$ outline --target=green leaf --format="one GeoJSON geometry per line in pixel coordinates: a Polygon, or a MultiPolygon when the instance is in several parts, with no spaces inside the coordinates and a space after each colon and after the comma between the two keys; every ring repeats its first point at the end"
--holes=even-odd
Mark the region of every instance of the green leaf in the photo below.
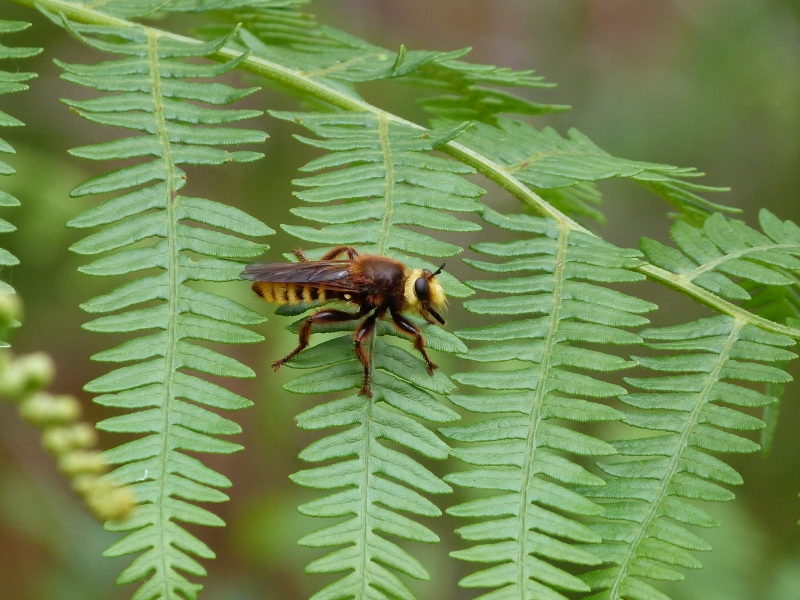
{"type": "MultiPolygon", "coordinates": [[[[0,43],[0,61],[12,61],[7,64],[13,69],[9,71],[0,69],[0,95],[19,92],[27,90],[28,86],[20,83],[37,77],[37,73],[21,72],[16,61],[35,56],[42,52],[42,48],[18,47],[10,47],[0,43]]],[[[0,34],[20,32],[30,27],[30,23],[0,19],[0,34]]],[[[19,260],[7,250],[0,248],[0,266],[11,266],[19,264],[19,260]]],[[[5,113],[0,112],[0,127],[17,127],[25,124],[5,113]]],[[[19,201],[8,193],[0,191],[0,206],[19,206],[19,201]]],[[[0,219],[0,232],[4,233],[14,231],[15,227],[7,221],[0,219]]],[[[0,175],[13,175],[15,170],[0,160],[0,175]]],[[[14,153],[14,148],[0,138],[0,152],[7,153],[14,153]]],[[[1,280],[0,285],[4,293],[15,293],[13,286],[1,280]]],[[[8,343],[0,340],[0,346],[9,347],[8,343]]]]}
{"type": "Polygon", "coordinates": [[[760,233],[741,222],[726,219],[721,213],[715,213],[708,217],[701,228],[696,228],[682,222],[676,222],[670,233],[679,248],[671,248],[646,238],[641,240],[641,247],[650,262],[677,275],[681,282],[692,283],[726,299],[750,301],[751,295],[747,290],[759,285],[766,286],[789,286],[795,283],[800,269],[800,235],[796,231],[796,226],[789,221],[781,222],[765,208],[761,210],[760,219],[765,235],[760,233]]]}
{"type": "MultiPolygon", "coordinates": [[[[728,381],[739,380],[771,383],[790,379],[784,370],[753,361],[780,360],[786,351],[768,344],[783,346],[792,341],[723,315],[670,327],[646,330],[641,335],[655,348],[672,354],[636,358],[640,365],[660,373],[672,373],[669,377],[631,378],[626,381],[646,391],[619,398],[636,409],[625,414],[626,424],[655,432],[659,435],[612,442],[618,453],[637,460],[598,465],[608,476],[605,486],[587,489],[590,496],[604,502],[606,521],[591,526],[604,540],[599,546],[586,547],[616,566],[580,576],[601,597],[620,600],[628,589],[651,589],[642,579],[679,580],[684,575],[667,567],[699,568],[701,564],[688,550],[710,550],[710,546],[682,525],[717,526],[706,512],[681,498],[720,502],[733,499],[734,494],[717,483],[736,485],[743,481],[735,470],[705,451],[743,453],[759,450],[758,443],[721,429],[752,430],[763,427],[761,420],[716,403],[722,402],[739,406],[770,403],[774,400],[728,381]]],[[[674,239],[693,252],[693,258],[721,260],[725,257],[699,232],[684,224],[673,229],[674,239]]],[[[654,590],[648,597],[668,597],[654,590]]]]}
{"type": "Polygon", "coordinates": [[[70,221],[70,227],[104,227],[73,245],[77,254],[104,255],[79,270],[101,276],[126,275],[145,269],[159,269],[160,274],[137,278],[83,304],[88,312],[116,312],[89,322],[84,328],[99,332],[150,332],[93,355],[94,360],[130,363],[90,381],[84,389],[98,394],[97,403],[129,411],[100,422],[99,429],[141,436],[106,452],[106,459],[117,467],[112,476],[130,485],[141,505],[129,519],[109,526],[128,535],[107,549],[106,556],[139,555],[119,577],[120,584],[144,579],[134,598],[195,598],[202,586],[188,581],[182,573],[203,577],[205,569],[189,555],[205,559],[215,558],[213,551],[184,529],[180,522],[222,527],[223,520],[192,502],[222,502],[228,498],[215,488],[231,486],[227,479],[185,453],[189,452],[227,454],[241,449],[240,445],[217,438],[241,432],[239,425],[203,407],[240,410],[252,403],[220,386],[183,372],[188,369],[221,377],[254,377],[253,371],[232,358],[194,342],[200,340],[230,344],[253,343],[263,338],[241,326],[261,322],[263,318],[232,300],[187,286],[186,281],[225,281],[237,278],[242,264],[225,259],[259,255],[267,246],[240,237],[269,235],[275,231],[239,210],[210,200],[180,196],[186,175],[176,164],[205,165],[250,161],[261,153],[223,151],[210,145],[261,142],[267,134],[232,128],[200,128],[198,124],[225,123],[258,115],[256,111],[219,110],[190,103],[226,104],[251,92],[211,81],[185,82],[180,77],[213,78],[233,68],[239,60],[220,65],[197,62],[220,47],[224,39],[202,45],[157,38],[138,26],[94,26],[64,21],[65,25],[90,46],[128,57],[92,65],[61,65],[66,72],[63,78],[97,90],[120,93],[80,102],[68,102],[78,114],[99,123],[143,131],[143,135],[118,139],[73,150],[75,155],[94,160],[145,157],[146,161],[94,177],[74,188],[72,196],[113,192],[120,194],[70,221]]]}
{"type": "Polygon", "coordinates": [[[727,189],[696,185],[686,180],[701,175],[697,170],[614,157],[594,144],[588,137],[575,129],[570,129],[564,138],[549,126],[539,131],[526,119],[514,119],[498,116],[500,112],[526,114],[526,109],[518,105],[499,105],[491,115],[468,116],[470,110],[458,110],[442,111],[446,123],[467,118],[480,120],[460,137],[459,143],[500,165],[507,174],[534,192],[551,206],[570,216],[605,220],[596,207],[602,201],[595,182],[613,178],[626,178],[653,191],[683,213],[684,217],[696,223],[715,211],[740,212],[736,209],[713,203],[699,196],[697,192],[719,192],[727,189]]]}
{"type": "MultiPolygon", "coordinates": [[[[312,443],[299,456],[308,462],[339,461],[299,472],[291,478],[301,485],[333,492],[300,508],[309,515],[325,517],[347,516],[347,520],[305,536],[299,543],[315,547],[340,547],[307,566],[308,572],[351,572],[314,597],[362,597],[365,593],[377,599],[414,598],[393,571],[420,579],[430,579],[423,566],[384,535],[430,543],[439,540],[430,530],[396,511],[436,517],[441,512],[420,494],[448,494],[452,488],[405,451],[427,458],[441,460],[448,456],[450,448],[416,419],[440,423],[456,421],[459,415],[442,405],[436,395],[449,392],[455,385],[439,370],[432,377],[417,352],[386,316],[368,342],[372,397],[360,394],[323,403],[297,417],[301,427],[314,429],[346,427],[312,443]],[[383,342],[386,335],[403,338],[399,345],[383,342]]],[[[358,252],[389,256],[411,268],[438,268],[422,257],[454,256],[461,248],[438,239],[439,232],[473,232],[481,227],[451,212],[476,212],[482,206],[473,199],[484,192],[461,176],[473,171],[461,164],[428,154],[465,130],[461,126],[433,134],[368,113],[332,114],[271,112],[272,116],[303,125],[322,139],[299,138],[302,142],[330,151],[301,168],[302,172],[327,170],[294,182],[309,189],[295,195],[312,205],[293,209],[293,214],[306,220],[324,224],[322,228],[282,224],[283,230],[303,240],[333,246],[356,246],[358,252]]],[[[306,350],[287,364],[307,371],[284,386],[293,393],[329,393],[363,388],[364,368],[355,355],[352,333],[354,325],[350,323],[314,325],[314,332],[347,333],[306,350]]],[[[409,314],[410,320],[420,329],[429,348],[447,352],[466,352],[466,347],[452,334],[409,314]]],[[[457,297],[473,292],[445,272],[440,279],[446,292],[457,297]]],[[[292,309],[281,306],[280,314],[300,314],[310,307],[305,305],[292,309]]],[[[408,52],[401,66],[406,68],[423,57],[408,52]]],[[[305,252],[312,260],[322,255],[322,249],[312,249],[305,252]]],[[[289,328],[297,332],[300,321],[289,328]]]]}
{"type": "Polygon", "coordinates": [[[486,208],[483,219],[506,230],[524,232],[525,237],[511,241],[476,244],[473,249],[503,261],[468,261],[479,269],[501,275],[498,279],[470,282],[473,287],[496,295],[490,298],[466,301],[465,308],[477,314],[504,317],[496,323],[459,332],[463,339],[486,343],[464,353],[464,357],[481,365],[481,370],[454,375],[457,382],[480,389],[475,395],[455,394],[450,400],[466,410],[486,416],[470,425],[444,427],[439,430],[449,439],[470,444],[453,450],[453,455],[474,468],[447,475],[446,481],[465,487],[495,491],[495,495],[450,508],[451,514],[482,519],[457,531],[476,545],[452,554],[456,558],[490,565],[460,580],[461,587],[492,587],[484,598],[564,598],[557,590],[589,591],[589,586],[552,563],[598,564],[603,561],[574,543],[600,542],[599,537],[579,522],[580,517],[598,514],[602,509],[587,497],[571,491],[571,486],[603,486],[603,480],[556,451],[579,455],[614,455],[618,450],[603,441],[555,423],[552,419],[571,421],[605,421],[622,419],[620,412],[588,399],[624,396],[626,389],[581,372],[622,370],[636,364],[603,351],[580,347],[580,343],[628,344],[641,342],[641,337],[619,328],[648,322],[636,314],[654,309],[652,304],[596,284],[637,281],[625,267],[635,267],[634,253],[591,240],[552,220],[525,215],[503,215],[486,208]],[[510,320],[514,315],[541,314],[533,319],[510,320]],[[522,276],[508,276],[522,270],[533,273],[522,276]]]}

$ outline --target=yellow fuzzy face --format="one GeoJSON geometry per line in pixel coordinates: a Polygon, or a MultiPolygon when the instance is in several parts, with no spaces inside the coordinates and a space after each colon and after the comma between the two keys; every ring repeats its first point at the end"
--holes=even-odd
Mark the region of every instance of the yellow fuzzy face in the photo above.
{"type": "Polygon", "coordinates": [[[406,305],[421,312],[428,307],[432,308],[437,311],[443,310],[446,305],[446,297],[443,289],[436,277],[428,270],[414,269],[406,276],[404,294],[406,305]]]}

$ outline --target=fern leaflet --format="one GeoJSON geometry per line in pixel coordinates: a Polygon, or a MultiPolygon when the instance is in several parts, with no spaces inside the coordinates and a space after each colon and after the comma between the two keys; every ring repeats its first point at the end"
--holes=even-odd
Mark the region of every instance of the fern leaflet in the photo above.
{"type": "Polygon", "coordinates": [[[101,405],[134,411],[102,421],[97,427],[106,431],[146,435],[105,453],[108,462],[119,466],[113,473],[116,480],[130,485],[141,505],[129,519],[106,524],[109,530],[131,532],[105,551],[109,557],[141,553],[118,578],[120,584],[146,579],[134,596],[136,600],[195,598],[201,586],[188,580],[183,573],[203,576],[206,570],[192,557],[213,558],[213,551],[178,523],[223,526],[221,518],[190,502],[222,502],[228,497],[216,488],[230,486],[230,481],[185,452],[231,453],[242,447],[212,436],[237,434],[241,427],[205,408],[241,409],[251,402],[186,370],[226,377],[252,377],[254,372],[237,361],[191,340],[236,344],[257,342],[262,337],[240,326],[263,321],[261,317],[233,301],[186,285],[192,281],[236,281],[242,265],[235,260],[261,254],[266,247],[230,233],[259,236],[275,233],[264,224],[234,208],[210,200],[179,195],[187,180],[179,165],[206,165],[252,161],[263,155],[252,152],[227,152],[214,146],[262,142],[267,136],[263,132],[215,126],[256,116],[258,111],[209,108],[188,101],[223,106],[256,90],[238,90],[221,83],[187,82],[183,78],[212,78],[231,70],[239,61],[221,65],[186,62],[216,52],[227,39],[202,44],[160,39],[141,27],[92,26],[64,22],[73,33],[93,48],[123,55],[122,59],[90,65],[61,64],[65,79],[88,88],[119,93],[80,101],[65,101],[78,115],[95,122],[145,133],[72,150],[73,155],[95,160],[145,158],[149,160],[88,179],[73,190],[72,196],[122,192],[69,222],[70,227],[105,227],[71,247],[78,254],[92,255],[122,249],[82,267],[81,272],[101,276],[123,275],[154,269],[160,273],[142,276],[82,305],[88,313],[116,313],[90,321],[84,328],[99,332],[156,331],[95,355],[92,359],[115,363],[136,361],[89,382],[85,387],[101,405]]]}
{"type": "Polygon", "coordinates": [[[701,229],[679,222],[673,226],[670,232],[679,249],[674,249],[647,238],[642,238],[641,247],[651,263],[676,275],[682,283],[695,285],[728,300],[751,300],[751,294],[744,288],[748,285],[785,286],[796,284],[800,271],[800,230],[792,221],[782,222],[769,211],[762,209],[759,218],[763,234],[739,221],[726,219],[723,215],[716,213],[708,218],[701,229]],[[742,278],[744,285],[734,282],[731,277],[742,278]]]}
{"type": "Polygon", "coordinates": [[[491,366],[482,370],[454,375],[455,380],[483,392],[476,395],[450,395],[455,405],[490,417],[470,425],[441,428],[446,438],[471,444],[452,453],[475,468],[446,476],[446,481],[466,487],[501,492],[448,509],[449,514],[481,520],[457,531],[475,546],[451,554],[466,561],[497,565],[472,574],[459,582],[463,587],[495,588],[480,598],[509,599],[565,598],[555,590],[589,591],[587,584],[552,563],[599,564],[598,558],[574,542],[600,542],[600,538],[574,517],[600,514],[599,506],[569,489],[570,485],[602,485],[602,480],[559,453],[563,451],[590,456],[613,454],[615,450],[603,441],[553,423],[553,419],[572,421],[608,421],[622,418],[616,410],[585,398],[612,398],[626,393],[623,388],[577,371],[615,371],[633,364],[614,355],[579,347],[576,343],[632,344],[641,341],[638,336],[623,329],[648,322],[638,314],[654,309],[652,304],[595,284],[638,281],[644,277],[627,269],[636,265],[639,252],[619,249],[588,234],[572,231],[551,219],[519,215],[504,216],[487,208],[482,214],[487,221],[504,229],[527,234],[522,240],[476,244],[472,249],[504,260],[500,263],[464,259],[472,266],[494,274],[534,273],[469,283],[476,289],[503,295],[467,301],[464,306],[473,313],[509,318],[518,315],[543,315],[460,331],[460,338],[488,343],[467,352],[465,358],[491,366]],[[514,360],[518,368],[501,368],[514,360]]]}
{"type": "MultiPolygon", "coordinates": [[[[37,77],[36,73],[0,70],[0,95],[8,94],[27,90],[28,86],[23,83],[37,77]]],[[[35,56],[41,52],[42,48],[10,47],[0,44],[0,61],[18,60],[35,56]]],[[[28,22],[0,20],[0,34],[20,32],[31,26],[28,22]]],[[[4,249],[0,248],[0,268],[16,265],[19,261],[14,255],[4,249]]],[[[0,127],[16,127],[23,126],[22,122],[4,112],[0,111],[0,127]]],[[[0,191],[0,206],[4,207],[19,206],[19,200],[6,192],[0,191]]],[[[5,219],[0,219],[0,232],[5,233],[15,231],[15,227],[5,219]]],[[[0,160],[0,175],[12,175],[16,171],[8,164],[0,160]]],[[[13,147],[0,137],[0,153],[11,154],[15,152],[13,147]]],[[[4,281],[0,281],[0,292],[9,293],[14,293],[13,287],[4,281]]],[[[0,340],[0,347],[9,347],[6,342],[0,340]]]]}
{"type": "Polygon", "coordinates": [[[501,114],[514,114],[528,117],[567,111],[570,106],[537,103],[499,88],[517,87],[530,88],[550,88],[556,85],[544,81],[543,77],[534,75],[533,70],[517,71],[507,68],[466,62],[444,56],[443,59],[431,62],[418,71],[411,74],[405,81],[436,90],[439,94],[422,100],[421,105],[438,118],[456,122],[465,120],[485,122],[494,125],[501,114]]]}
{"type": "MultiPolygon", "coordinates": [[[[317,593],[313,599],[414,599],[412,594],[397,572],[419,579],[430,578],[423,565],[385,536],[430,543],[439,540],[427,527],[399,513],[430,517],[440,515],[440,510],[420,493],[439,494],[451,492],[451,488],[416,460],[384,444],[388,440],[431,459],[444,459],[449,447],[415,419],[444,424],[458,419],[458,414],[440,404],[435,395],[449,392],[454,386],[440,370],[430,377],[422,360],[403,346],[386,343],[384,335],[401,336],[389,323],[381,321],[371,343],[373,397],[353,395],[322,404],[298,416],[299,425],[308,429],[347,427],[313,443],[299,455],[310,462],[338,460],[331,464],[305,470],[292,476],[293,481],[308,487],[338,491],[300,507],[302,513],[319,517],[348,517],[343,521],[305,536],[299,543],[314,547],[344,546],[311,563],[306,570],[321,573],[349,572],[342,578],[317,593]]],[[[441,211],[477,211],[481,205],[474,200],[483,191],[459,176],[472,170],[458,163],[426,154],[462,131],[460,127],[434,136],[371,114],[319,114],[273,113],[276,117],[297,121],[323,139],[298,138],[303,142],[331,151],[302,168],[306,171],[331,170],[296,181],[309,189],[295,194],[313,206],[292,209],[296,216],[325,224],[322,228],[283,225],[284,230],[303,240],[328,245],[355,245],[360,252],[391,256],[415,269],[434,265],[407,253],[436,257],[457,255],[461,248],[401,226],[408,225],[443,231],[474,231],[478,226],[441,211]]],[[[362,388],[363,370],[354,354],[352,335],[343,335],[304,351],[288,364],[302,369],[319,369],[289,382],[285,388],[294,393],[326,393],[362,388]]],[[[421,325],[429,347],[450,352],[466,350],[456,337],[435,326],[421,325]]],[[[454,296],[466,296],[471,290],[449,275],[441,277],[446,290],[454,296]]],[[[318,331],[349,331],[353,327],[345,324],[314,329],[318,331]]],[[[307,255],[318,257],[322,250],[311,250],[307,255]]]]}
{"type": "Polygon", "coordinates": [[[797,356],[782,347],[795,345],[791,338],[762,330],[726,315],[680,325],[641,332],[650,347],[669,353],[653,357],[633,357],[645,368],[668,375],[625,379],[643,392],[620,397],[623,402],[640,410],[625,412],[625,423],[662,434],[612,442],[618,453],[631,460],[597,465],[610,476],[606,486],[584,490],[588,496],[605,500],[603,516],[608,520],[589,525],[605,542],[589,549],[605,562],[616,566],[588,573],[582,577],[598,593],[590,597],[596,600],[665,600],[669,598],[642,580],[683,580],[683,575],[671,567],[698,568],[702,565],[689,551],[711,550],[709,545],[683,525],[713,527],[719,524],[705,510],[685,500],[729,501],[734,495],[719,484],[737,485],[743,482],[739,474],[709,452],[751,452],[760,448],[756,443],[725,430],[748,431],[764,427],[762,420],[718,403],[744,408],[768,405],[774,399],[731,381],[782,383],[791,379],[784,370],[761,363],[791,360],[797,356]]]}
{"type": "Polygon", "coordinates": [[[282,6],[253,4],[245,9],[231,8],[229,17],[254,35],[244,37],[243,41],[259,56],[302,71],[309,77],[351,87],[352,83],[388,79],[434,89],[438,95],[423,100],[422,104],[437,116],[454,121],[484,120],[491,123],[499,113],[535,115],[564,111],[570,107],[536,103],[498,88],[517,87],[554,87],[530,70],[518,71],[507,68],[465,62],[457,60],[470,52],[469,48],[448,52],[408,50],[403,46],[396,52],[378,46],[329,26],[318,27],[312,16],[297,9],[301,2],[290,2],[282,6]]]}
{"type": "MultiPolygon", "coordinates": [[[[742,303],[742,307],[751,312],[777,323],[784,323],[797,329],[800,324],[800,299],[795,286],[770,286],[758,285],[745,281],[743,284],[751,295],[750,299],[742,303]]],[[[769,404],[764,407],[762,419],[766,422],[760,436],[760,445],[765,456],[770,454],[773,441],[778,424],[778,419],[783,398],[787,387],[787,383],[780,383],[770,382],[765,385],[765,395],[775,398],[775,402],[769,404]]],[[[788,366],[788,362],[779,362],[775,365],[785,370],[788,366]]]]}
{"type": "Polygon", "coordinates": [[[528,124],[517,120],[499,117],[495,126],[479,122],[459,139],[460,143],[498,163],[504,173],[523,183],[557,208],[569,214],[599,218],[591,204],[598,204],[595,182],[613,178],[626,178],[652,189],[687,215],[704,217],[714,210],[735,210],[707,201],[696,193],[702,191],[719,191],[723,189],[694,184],[685,180],[703,175],[693,169],[624,159],[612,156],[597,146],[587,137],[575,129],[570,130],[567,138],[561,137],[554,129],[547,127],[540,131],[528,124]]]}

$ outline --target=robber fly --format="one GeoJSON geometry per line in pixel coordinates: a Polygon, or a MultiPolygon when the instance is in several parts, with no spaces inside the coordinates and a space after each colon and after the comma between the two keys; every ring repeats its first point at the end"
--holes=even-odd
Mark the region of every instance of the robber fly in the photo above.
{"type": "Polygon", "coordinates": [[[445,294],[437,278],[444,265],[436,271],[414,269],[408,271],[403,264],[390,258],[375,255],[359,254],[353,247],[341,246],[333,249],[316,261],[308,260],[300,249],[294,252],[301,262],[284,263],[249,264],[240,277],[254,281],[252,289],[266,301],[282,305],[343,300],[358,306],[358,311],[354,313],[335,309],[322,309],[309,316],[303,323],[299,332],[299,344],[292,352],[272,365],[276,371],[308,346],[314,324],[347,322],[365,318],[354,335],[356,355],[364,367],[364,382],[360,393],[372,396],[370,376],[370,358],[363,344],[374,330],[378,319],[383,318],[388,311],[396,328],[403,333],[413,337],[415,347],[426,361],[430,376],[437,367],[426,353],[424,338],[420,330],[401,313],[413,308],[431,324],[446,322],[439,313],[445,306],[445,294]],[[348,260],[336,260],[346,253],[348,260]]]}

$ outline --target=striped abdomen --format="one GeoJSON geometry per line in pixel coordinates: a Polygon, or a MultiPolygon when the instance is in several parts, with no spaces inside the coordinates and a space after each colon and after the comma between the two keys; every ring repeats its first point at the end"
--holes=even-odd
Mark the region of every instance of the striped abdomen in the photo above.
{"type": "Polygon", "coordinates": [[[292,305],[296,305],[302,302],[307,303],[311,303],[315,301],[323,302],[339,296],[339,294],[329,292],[323,288],[312,284],[292,283],[283,283],[263,281],[256,281],[251,288],[268,302],[280,305],[288,304],[292,305]]]}

